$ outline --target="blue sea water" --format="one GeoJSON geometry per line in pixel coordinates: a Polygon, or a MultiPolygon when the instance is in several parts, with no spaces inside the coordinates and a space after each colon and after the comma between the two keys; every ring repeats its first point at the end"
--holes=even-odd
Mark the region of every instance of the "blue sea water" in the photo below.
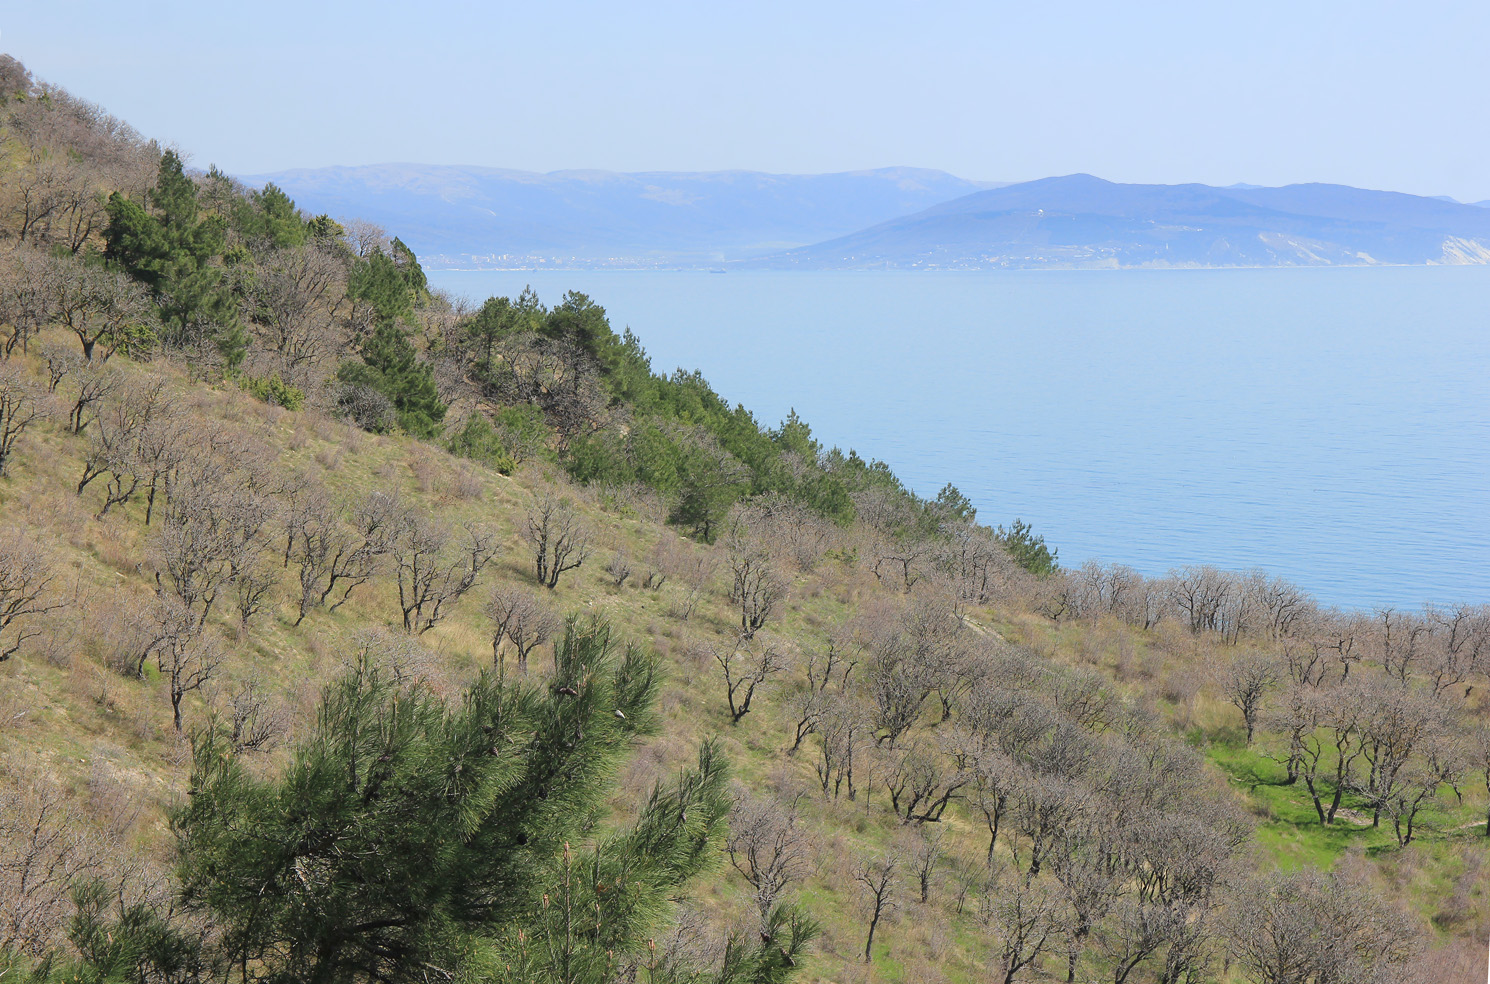
{"type": "Polygon", "coordinates": [[[929,495],[951,481],[974,501],[983,522],[1029,521],[1071,566],[1093,557],[1159,575],[1178,564],[1207,563],[1230,569],[1261,567],[1297,582],[1326,603],[1348,607],[1490,600],[1490,267],[1200,270],[912,272],[432,271],[434,285],[476,300],[533,286],[549,304],[574,288],[605,305],[618,332],[628,325],[642,338],[656,369],[699,368],[721,394],[773,425],[795,407],[823,442],[884,460],[916,491],[929,495]]]}

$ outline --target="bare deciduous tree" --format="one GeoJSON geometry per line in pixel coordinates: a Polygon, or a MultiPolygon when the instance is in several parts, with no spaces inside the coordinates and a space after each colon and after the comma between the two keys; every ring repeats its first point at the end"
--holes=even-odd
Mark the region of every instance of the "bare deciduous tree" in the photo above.
{"type": "Polygon", "coordinates": [[[21,364],[0,361],[0,477],[8,473],[18,441],[27,428],[48,415],[42,396],[26,377],[21,364]]]}
{"type": "Polygon", "coordinates": [[[632,574],[631,562],[624,552],[618,550],[606,567],[606,573],[611,579],[614,586],[619,590],[625,582],[632,574]]]}
{"type": "Polygon", "coordinates": [[[23,952],[42,958],[62,942],[71,910],[70,900],[77,881],[101,870],[106,845],[91,837],[61,791],[41,777],[0,777],[0,952],[23,952]]]}
{"type": "Polygon", "coordinates": [[[919,838],[914,849],[910,855],[910,860],[917,876],[921,903],[928,904],[930,899],[930,893],[937,866],[943,862],[947,856],[941,844],[945,835],[945,828],[937,828],[935,832],[929,834],[923,833],[919,838]]]}
{"type": "Polygon", "coordinates": [[[1490,724],[1481,724],[1473,730],[1469,740],[1468,753],[1472,768],[1482,776],[1486,790],[1486,820],[1484,836],[1490,839],[1490,724]]]}
{"type": "MultiPolygon", "coordinates": [[[[162,418],[175,415],[162,378],[151,376],[109,390],[96,417],[96,425],[90,433],[90,446],[84,457],[83,472],[76,488],[78,496],[98,477],[108,474],[104,506],[100,516],[113,505],[128,501],[140,486],[142,450],[148,445],[157,449],[168,444],[152,439],[150,432],[162,418]]],[[[80,420],[82,411],[75,407],[75,421],[80,420]]]]}
{"type": "Polygon", "coordinates": [[[533,550],[535,577],[540,584],[552,591],[565,572],[579,568],[589,556],[589,535],[570,504],[553,493],[544,493],[529,510],[523,535],[533,550]]]}
{"type": "Polygon", "coordinates": [[[77,372],[85,363],[79,354],[52,344],[43,345],[42,355],[47,371],[47,392],[55,393],[63,380],[77,372]]]}
{"type": "Polygon", "coordinates": [[[182,705],[186,695],[202,689],[213,679],[226,657],[217,640],[204,630],[195,613],[189,610],[175,598],[162,597],[157,603],[154,615],[155,632],[149,651],[155,654],[157,668],[167,682],[175,731],[182,731],[182,705]]]}
{"type": "Polygon", "coordinates": [[[238,569],[233,577],[240,631],[246,631],[252,619],[261,612],[269,601],[271,593],[280,581],[278,571],[271,566],[257,561],[251,565],[238,569]]]}
{"type": "Polygon", "coordinates": [[[1233,590],[1230,575],[1211,566],[1201,565],[1172,570],[1169,575],[1170,602],[1194,632],[1221,630],[1223,607],[1233,590]]]}
{"type": "Polygon", "coordinates": [[[1292,984],[1304,981],[1374,982],[1401,979],[1416,958],[1420,943],[1409,917],[1376,892],[1352,884],[1339,874],[1322,872],[1306,867],[1290,872],[1259,876],[1243,884],[1229,901],[1226,938],[1232,954],[1252,979],[1262,984],[1292,984]]]}
{"type": "Polygon", "coordinates": [[[505,638],[516,651],[518,671],[525,671],[530,653],[538,646],[546,642],[561,625],[561,619],[543,601],[528,591],[516,587],[498,588],[486,606],[486,613],[492,624],[493,661],[499,668],[502,664],[501,645],[505,638]]]}
{"type": "Polygon", "coordinates": [[[845,693],[834,697],[823,710],[818,728],[819,746],[819,757],[814,766],[822,791],[835,797],[846,791],[849,800],[855,800],[857,793],[854,773],[856,758],[868,741],[870,730],[866,710],[845,693]]]}
{"type": "Polygon", "coordinates": [[[102,361],[107,361],[117,350],[129,346],[135,333],[150,326],[154,312],[145,288],[125,274],[70,257],[53,260],[57,267],[51,282],[53,286],[51,305],[57,319],[78,337],[85,359],[92,361],[96,353],[102,352],[102,361]]]}
{"type": "Polygon", "coordinates": [[[9,330],[0,331],[0,358],[7,358],[18,348],[23,352],[27,351],[30,341],[53,317],[53,292],[54,262],[42,252],[22,246],[15,249],[0,264],[0,325],[9,330]]]}
{"type": "Polygon", "coordinates": [[[778,604],[784,599],[788,585],[786,579],[777,572],[768,551],[751,535],[736,524],[730,533],[728,562],[733,576],[731,600],[739,606],[742,638],[748,639],[763,627],[778,604]]]}
{"type": "Polygon", "coordinates": [[[797,716],[794,740],[787,752],[794,756],[806,738],[817,731],[830,703],[829,687],[833,687],[836,693],[841,695],[847,688],[849,677],[858,661],[847,656],[839,640],[830,639],[826,646],[809,651],[806,667],[807,687],[796,694],[793,703],[797,716]]]}
{"type": "Polygon", "coordinates": [[[1012,984],[1023,970],[1035,962],[1061,935],[1063,928],[1063,913],[1058,899],[1043,886],[1013,877],[1004,886],[991,881],[981,909],[982,919],[991,931],[995,942],[995,979],[1007,984],[1012,984]]]}
{"type": "Polygon", "coordinates": [[[720,667],[733,724],[737,724],[750,710],[756,691],[772,676],[788,668],[790,662],[786,653],[769,640],[754,640],[743,636],[730,646],[709,646],[710,655],[720,667]]]}
{"type": "Polygon", "coordinates": [[[904,824],[938,822],[954,798],[959,798],[963,788],[974,780],[971,771],[963,769],[951,758],[944,755],[924,741],[915,740],[891,752],[893,766],[885,777],[885,785],[891,798],[892,809],[904,824]]]}
{"type": "Polygon", "coordinates": [[[333,355],[338,345],[338,307],[345,295],[345,269],[339,261],[323,250],[312,245],[277,251],[265,256],[255,267],[255,274],[247,290],[248,317],[261,343],[275,354],[286,379],[302,385],[311,381],[318,365],[333,355]]]}
{"type": "Polygon", "coordinates": [[[51,557],[18,527],[0,528],[0,663],[13,657],[26,642],[40,634],[34,623],[35,619],[61,607],[60,603],[48,602],[48,590],[54,577],[51,557]]]}
{"type": "Polygon", "coordinates": [[[1013,562],[991,528],[969,523],[953,523],[946,529],[946,543],[941,547],[938,559],[939,566],[950,579],[960,600],[973,604],[985,604],[1010,584],[1021,580],[1024,573],[1013,562]]]}
{"type": "Polygon", "coordinates": [[[800,796],[786,802],[755,797],[742,789],[737,791],[730,819],[726,849],[732,864],[752,887],[763,931],[768,926],[770,913],[790,885],[804,877],[812,867],[812,855],[809,837],[798,810],[800,796]]]}
{"type": "Polygon", "coordinates": [[[457,557],[446,557],[450,533],[445,527],[418,513],[410,512],[399,521],[391,538],[390,550],[396,565],[401,614],[405,631],[424,634],[448,613],[447,606],[453,605],[471,589],[495,553],[494,536],[489,530],[469,523],[464,526],[457,557]]]}
{"type": "Polygon", "coordinates": [[[1246,730],[1246,744],[1249,748],[1253,742],[1258,716],[1267,693],[1276,685],[1279,679],[1278,667],[1274,659],[1264,654],[1256,653],[1242,653],[1233,659],[1221,680],[1221,694],[1243,714],[1246,730]]]}
{"type": "Polygon", "coordinates": [[[80,434],[97,419],[98,408],[119,386],[119,378],[112,368],[96,363],[85,363],[74,375],[76,386],[72,407],[69,414],[68,429],[71,434],[80,434]]]}
{"type": "Polygon", "coordinates": [[[328,609],[334,611],[345,603],[354,589],[372,578],[378,571],[380,560],[388,551],[400,512],[396,496],[375,490],[358,504],[347,521],[324,499],[312,497],[304,510],[291,516],[291,560],[299,566],[300,594],[297,626],[312,609],[322,606],[339,590],[340,594],[328,609]]]}
{"type": "Polygon", "coordinates": [[[900,864],[900,857],[892,854],[879,858],[867,858],[860,860],[854,871],[853,877],[860,887],[861,898],[869,917],[869,921],[863,958],[865,963],[872,963],[872,947],[875,934],[882,919],[899,905],[897,894],[897,870],[900,864]]]}
{"type": "Polygon", "coordinates": [[[229,739],[234,750],[241,753],[270,750],[283,735],[286,729],[286,717],[257,679],[252,677],[239,684],[227,698],[227,722],[229,729],[229,739]]]}
{"type": "Polygon", "coordinates": [[[1459,604],[1451,607],[1425,606],[1425,616],[1434,626],[1435,643],[1431,648],[1425,671],[1434,685],[1435,694],[1463,684],[1475,673],[1485,669],[1490,656],[1490,605],[1459,604]]]}

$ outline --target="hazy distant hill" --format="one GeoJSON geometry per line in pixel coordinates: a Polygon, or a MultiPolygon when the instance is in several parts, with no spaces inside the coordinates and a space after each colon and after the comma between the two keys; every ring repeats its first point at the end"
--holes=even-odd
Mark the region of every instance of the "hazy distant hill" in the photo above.
{"type": "Polygon", "coordinates": [[[619,173],[599,171],[560,171],[545,174],[483,167],[388,164],[371,166],[306,169],[243,177],[253,185],[273,180],[306,209],[338,216],[358,216],[395,230],[421,256],[456,258],[473,255],[643,265],[655,263],[709,263],[770,253],[840,235],[989,187],[936,170],[898,168],[816,175],[783,175],[744,171],[619,173]]]}
{"type": "Polygon", "coordinates": [[[1118,184],[1080,174],[1043,179],[974,193],[825,242],[755,261],[755,265],[785,268],[898,268],[1187,266],[1490,263],[1490,209],[1437,199],[1324,184],[1308,184],[1280,187],[1118,184]]]}

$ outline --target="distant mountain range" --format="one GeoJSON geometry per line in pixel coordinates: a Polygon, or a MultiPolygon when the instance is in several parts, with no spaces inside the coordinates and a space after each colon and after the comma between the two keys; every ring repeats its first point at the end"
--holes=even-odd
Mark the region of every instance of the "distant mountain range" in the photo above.
{"type": "Polygon", "coordinates": [[[977,192],[825,242],[784,252],[759,262],[775,268],[1185,267],[1490,263],[1490,209],[1432,198],[1324,184],[1305,184],[1282,187],[1118,184],[1079,173],[977,192]]]}
{"type": "Polygon", "coordinates": [[[591,170],[539,173],[475,167],[392,164],[287,171],[243,178],[254,185],[273,180],[309,211],[360,217],[395,229],[433,267],[669,266],[798,269],[904,268],[1179,267],[1490,263],[1490,201],[1470,205],[1442,199],[1324,184],[1302,184],[1283,187],[1119,184],[1081,173],[1009,185],[969,181],[940,171],[902,168],[815,175],[780,175],[746,171],[620,173],[591,170]]]}
{"type": "Polygon", "coordinates": [[[781,175],[747,171],[623,173],[581,170],[539,173],[481,167],[389,164],[297,170],[241,177],[254,186],[271,180],[289,193],[302,208],[339,217],[356,216],[396,230],[417,253],[438,260],[495,265],[717,265],[729,260],[763,255],[841,235],[989,187],[936,170],[900,168],[813,175],[781,175]]]}

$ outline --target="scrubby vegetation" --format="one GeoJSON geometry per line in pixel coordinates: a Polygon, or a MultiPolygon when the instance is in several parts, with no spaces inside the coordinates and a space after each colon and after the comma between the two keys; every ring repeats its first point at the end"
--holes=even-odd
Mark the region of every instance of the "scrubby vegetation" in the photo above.
{"type": "Polygon", "coordinates": [[[928,501],[909,492],[884,464],[823,447],[795,415],[772,429],[719,397],[697,373],[655,374],[636,336],[617,336],[591,298],[492,298],[477,309],[430,291],[413,253],[377,228],[302,215],[278,189],[246,190],[215,170],[197,174],[116,120],[0,59],[0,733],[0,974],[38,981],[201,982],[973,980],[1350,982],[1483,979],[1490,821],[1490,609],[1465,604],[1406,611],[1330,612],[1281,579],[1194,566],[1153,579],[1116,564],[1059,569],[1055,551],[1023,522],[989,529],[952,485],[928,501]]]}

